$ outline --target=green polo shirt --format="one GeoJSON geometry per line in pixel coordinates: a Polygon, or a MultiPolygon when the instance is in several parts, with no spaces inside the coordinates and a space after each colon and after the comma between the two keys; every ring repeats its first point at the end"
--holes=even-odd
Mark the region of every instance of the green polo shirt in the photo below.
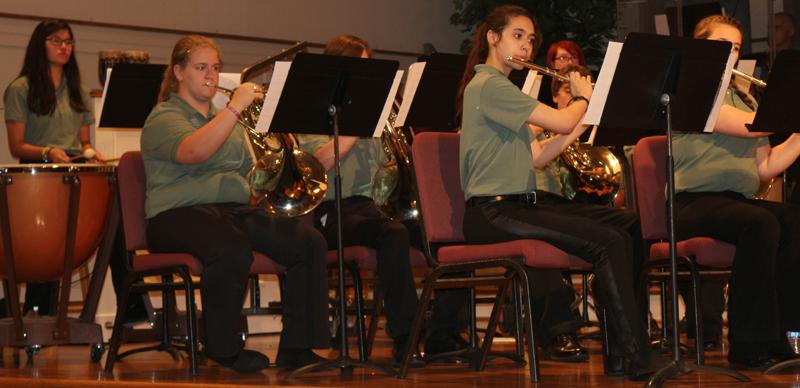
{"type": "MultiPolygon", "coordinates": [[[[561,160],[560,156],[558,156],[546,164],[543,169],[538,169],[534,168],[535,177],[537,189],[560,195],[561,196],[566,196],[564,190],[565,186],[564,181],[569,177],[569,173],[561,160]]],[[[535,135],[536,140],[543,141],[547,139],[547,138],[544,134],[535,135]]]]}
{"type": "Polygon", "coordinates": [[[141,135],[141,148],[147,180],[147,191],[145,207],[146,218],[151,218],[164,211],[175,208],[201,204],[233,202],[238,203],[248,203],[250,197],[248,181],[244,178],[252,164],[252,159],[246,147],[243,129],[237,124],[226,141],[218,151],[202,164],[181,164],[176,161],[178,147],[184,138],[213,119],[218,111],[212,105],[206,118],[176,94],[172,93],[169,99],[155,106],[145,122],[141,135]]]}
{"type": "Polygon", "coordinates": [[[476,74],[464,90],[462,127],[460,139],[460,169],[461,185],[466,198],[477,196],[485,196],[531,192],[537,188],[532,161],[532,152],[530,146],[533,136],[527,124],[527,119],[540,102],[525,94],[498,70],[488,65],[482,64],[475,67],[476,74]]]}
{"type": "Polygon", "coordinates": [[[93,104],[87,88],[81,86],[81,97],[87,111],[82,113],[74,111],[70,105],[68,89],[66,79],[62,77],[62,81],[56,91],[56,108],[52,114],[39,115],[33,112],[29,111],[27,101],[29,87],[28,78],[24,76],[16,79],[6,89],[4,97],[5,121],[25,122],[24,142],[29,144],[39,146],[48,146],[60,148],[71,154],[81,154],[82,148],[79,138],[80,126],[94,124],[93,104]]]}
{"type": "MultiPolygon", "coordinates": [[[[372,179],[378,169],[383,166],[387,159],[382,147],[380,138],[363,138],[358,140],[347,154],[340,160],[341,166],[341,186],[342,198],[347,198],[353,196],[360,196],[371,197],[372,179]]],[[[326,135],[297,135],[301,149],[313,154],[321,147],[333,138],[326,135]]],[[[334,200],[334,167],[327,172],[329,186],[325,199],[334,200]]]]}
{"type": "MultiPolygon", "coordinates": [[[[760,184],[755,160],[757,148],[770,143],[768,138],[764,137],[751,139],[729,136],[714,132],[710,134],[684,133],[675,133],[673,141],[675,164],[675,180],[676,192],[714,192],[731,191],[740,193],[748,198],[757,192],[760,184]]],[[[753,112],[730,88],[725,95],[725,103],[743,111],[753,112]]]]}

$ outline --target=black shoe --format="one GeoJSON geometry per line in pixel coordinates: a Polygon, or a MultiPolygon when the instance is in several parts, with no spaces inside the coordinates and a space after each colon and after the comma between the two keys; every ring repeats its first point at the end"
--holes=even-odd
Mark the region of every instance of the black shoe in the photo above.
{"type": "Polygon", "coordinates": [[[604,357],[604,371],[606,375],[611,376],[625,376],[625,366],[626,362],[625,358],[617,356],[609,355],[604,357]]]}
{"type": "Polygon", "coordinates": [[[240,373],[255,373],[267,368],[269,365],[269,358],[265,355],[256,351],[243,349],[236,356],[228,357],[214,357],[216,356],[206,354],[207,357],[223,366],[240,373]]]}
{"type": "MultiPolygon", "coordinates": [[[[647,379],[662,368],[672,361],[670,358],[662,354],[650,351],[638,360],[626,360],[625,365],[625,374],[628,379],[634,381],[642,381],[647,379]]],[[[673,377],[671,375],[667,377],[673,377]]]]}
{"type": "Polygon", "coordinates": [[[562,362],[584,362],[588,361],[589,357],[588,351],[581,346],[574,334],[561,334],[556,336],[550,344],[545,347],[544,352],[544,357],[550,360],[562,362]]]}
{"type": "Polygon", "coordinates": [[[279,348],[276,358],[276,366],[282,369],[292,370],[301,368],[313,364],[327,361],[327,359],[318,355],[309,349],[289,349],[279,348]]]}
{"type": "MultiPolygon", "coordinates": [[[[404,353],[405,352],[408,339],[408,335],[405,335],[394,338],[392,352],[392,368],[399,368],[402,366],[404,353]]],[[[425,366],[425,362],[419,358],[417,349],[412,349],[412,357],[409,366],[411,368],[420,368],[425,366]]]]}
{"type": "Polygon", "coordinates": [[[764,371],[776,363],[776,359],[769,353],[769,344],[759,343],[749,343],[741,344],[733,343],[729,351],[727,357],[730,367],[737,370],[764,371]]]}
{"type": "Polygon", "coordinates": [[[426,339],[424,347],[425,357],[427,359],[448,354],[455,356],[466,352],[470,348],[470,344],[457,333],[447,332],[449,333],[435,333],[426,339]]]}

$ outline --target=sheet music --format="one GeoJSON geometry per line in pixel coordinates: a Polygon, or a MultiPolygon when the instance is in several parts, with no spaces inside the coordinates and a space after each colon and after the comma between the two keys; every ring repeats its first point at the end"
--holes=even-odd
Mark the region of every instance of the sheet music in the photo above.
{"type": "Polygon", "coordinates": [[[267,133],[275,112],[291,66],[291,62],[285,61],[278,61],[275,64],[269,86],[262,107],[262,112],[256,124],[256,132],[263,133],[267,133]]]}
{"type": "Polygon", "coordinates": [[[731,79],[733,66],[736,60],[736,57],[731,50],[726,66],[725,71],[721,80],[717,96],[715,100],[708,118],[704,131],[708,133],[713,132],[727,89],[731,79]]]}
{"type": "Polygon", "coordinates": [[[667,14],[654,14],[654,19],[656,34],[666,36],[670,36],[670,30],[668,22],[667,14]]]}
{"type": "MultiPolygon", "coordinates": [[[[389,115],[396,96],[398,91],[399,85],[404,73],[404,70],[397,70],[395,77],[385,103],[384,108],[382,112],[373,135],[373,137],[377,138],[381,137],[384,125],[389,115]]],[[[399,126],[396,123],[395,126],[399,126]]],[[[419,82],[417,79],[417,84],[419,82]]]]}
{"type": "Polygon", "coordinates": [[[404,88],[401,105],[396,120],[395,118],[394,127],[400,127],[404,126],[405,120],[409,112],[417,89],[426,65],[426,62],[417,62],[410,65],[404,88]]]}
{"type": "Polygon", "coordinates": [[[623,44],[619,42],[609,42],[604,61],[594,88],[589,106],[583,120],[583,124],[588,125],[599,125],[610,88],[616,70],[623,44]]]}
{"type": "Polygon", "coordinates": [[[542,82],[542,76],[538,74],[538,72],[533,70],[529,70],[526,77],[525,81],[521,90],[528,95],[534,98],[538,97],[540,89],[542,82]]]}
{"type": "Polygon", "coordinates": [[[101,99],[99,107],[95,113],[95,124],[98,128],[101,123],[100,118],[101,120],[103,108],[107,94],[113,68],[110,67],[106,69],[106,76],[101,99]]]}

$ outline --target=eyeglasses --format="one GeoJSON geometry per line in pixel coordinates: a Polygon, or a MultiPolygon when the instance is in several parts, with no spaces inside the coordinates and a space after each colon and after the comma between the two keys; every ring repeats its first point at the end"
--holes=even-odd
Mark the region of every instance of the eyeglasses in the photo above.
{"type": "Polygon", "coordinates": [[[53,45],[59,48],[62,44],[68,47],[70,47],[74,45],[76,40],[72,39],[61,39],[57,37],[52,37],[45,39],[53,45]]]}
{"type": "Polygon", "coordinates": [[[576,57],[572,56],[563,55],[554,58],[554,61],[558,61],[564,63],[571,63],[576,61],[577,59],[576,57]]]}

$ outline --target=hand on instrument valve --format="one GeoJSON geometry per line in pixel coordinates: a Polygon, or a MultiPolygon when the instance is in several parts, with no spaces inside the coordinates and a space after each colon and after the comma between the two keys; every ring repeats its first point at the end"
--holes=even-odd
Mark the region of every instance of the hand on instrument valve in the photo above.
{"type": "Polygon", "coordinates": [[[263,100],[264,96],[264,92],[260,86],[250,82],[245,82],[236,88],[233,95],[230,100],[229,104],[235,109],[240,112],[244,110],[254,101],[259,99],[263,100]]]}
{"type": "Polygon", "coordinates": [[[591,79],[591,75],[583,76],[577,71],[573,71],[568,74],[570,87],[571,92],[573,96],[581,96],[586,98],[588,103],[591,98],[593,90],[591,79]]]}

